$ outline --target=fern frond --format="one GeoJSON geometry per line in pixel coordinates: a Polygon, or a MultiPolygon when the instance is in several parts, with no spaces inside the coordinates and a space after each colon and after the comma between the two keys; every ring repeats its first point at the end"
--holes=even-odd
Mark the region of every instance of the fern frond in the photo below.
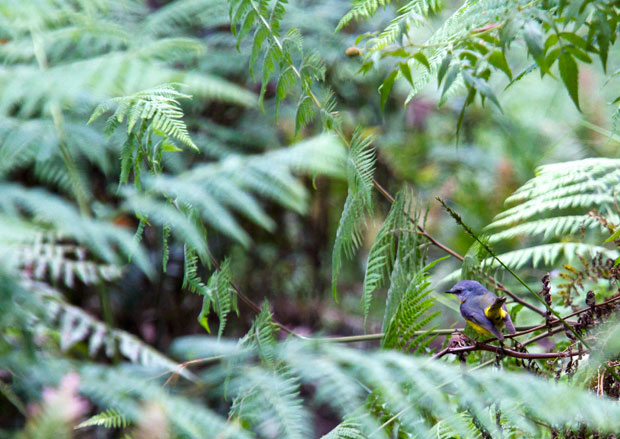
{"type": "Polygon", "coordinates": [[[144,373],[132,373],[128,370],[93,365],[80,367],[80,375],[83,379],[79,390],[90,399],[102,407],[113,407],[133,422],[139,421],[141,412],[139,402],[146,401],[159,405],[172,425],[174,431],[178,436],[196,439],[208,437],[215,437],[219,435],[233,439],[248,439],[252,437],[243,429],[233,423],[227,423],[225,418],[198,402],[168,391],[158,382],[145,379],[144,373]]]}
{"type": "MultiPolygon", "coordinates": [[[[90,218],[83,217],[71,204],[59,197],[40,189],[27,189],[13,183],[0,183],[0,190],[3,195],[0,205],[0,210],[5,216],[23,220],[26,215],[39,225],[52,230],[60,236],[73,239],[107,262],[119,266],[131,258],[145,273],[150,274],[152,269],[144,251],[131,237],[130,233],[112,224],[90,218]]],[[[87,268],[84,265],[78,269],[87,268]]]]}
{"type": "MultiPolygon", "coordinates": [[[[305,381],[327,375],[334,369],[341,372],[337,382],[342,386],[356,385],[360,390],[366,388],[382,398],[381,413],[372,412],[367,406],[360,410],[367,393],[362,391],[358,403],[349,409],[349,413],[356,412],[350,421],[359,424],[361,432],[366,435],[380,431],[387,426],[379,421],[381,428],[368,428],[369,420],[380,418],[383,413],[399,421],[399,432],[422,437],[432,437],[433,432],[437,435],[436,422],[441,419],[441,430],[449,429],[457,437],[471,437],[472,427],[469,417],[455,417],[461,403],[467,407],[469,415],[476,417],[478,426],[484,427],[491,436],[499,435],[494,407],[501,411],[503,423],[515,427],[523,435],[539,437],[543,434],[539,422],[556,427],[575,428],[584,425],[603,431],[614,431],[616,420],[610,422],[612,418],[606,410],[616,411],[620,410],[614,402],[566,384],[558,384],[533,375],[499,370],[460,370],[459,366],[420,358],[389,350],[374,352],[353,350],[334,345],[323,345],[289,342],[279,350],[282,359],[305,381]],[[590,404],[584,414],[582,404],[590,404]]],[[[332,388],[335,410],[342,401],[336,388],[332,388]]],[[[385,434],[389,436],[391,430],[385,430],[385,434]]]]}
{"type": "Polygon", "coordinates": [[[408,31],[421,26],[430,13],[440,11],[441,0],[411,0],[398,9],[395,17],[384,30],[377,35],[371,38],[368,43],[372,51],[378,51],[383,49],[398,42],[399,37],[406,36],[408,31]]]}
{"type": "Polygon", "coordinates": [[[384,8],[390,4],[390,0],[353,0],[353,5],[350,11],[347,12],[342,18],[336,27],[336,31],[341,29],[353,20],[358,21],[373,16],[380,7],[384,7],[384,8]]]}
{"type": "MultiPolygon", "coordinates": [[[[257,224],[269,230],[273,228],[273,222],[264,211],[257,200],[257,196],[273,200],[279,204],[302,213],[307,209],[307,190],[295,177],[293,173],[302,173],[312,175],[320,174],[336,177],[342,177],[345,160],[345,149],[335,136],[325,134],[298,143],[290,147],[253,155],[231,155],[219,162],[200,165],[175,177],[167,175],[145,178],[143,182],[145,190],[172,199],[180,205],[191,205],[206,223],[228,236],[245,245],[249,244],[249,236],[236,220],[234,213],[238,212],[257,224]]],[[[162,218],[156,221],[166,223],[162,215],[171,208],[154,209],[151,205],[149,210],[162,218]]],[[[137,211],[146,214],[147,200],[135,205],[137,211]]],[[[175,213],[169,220],[180,223],[179,213],[175,213]]],[[[129,202],[133,207],[136,197],[131,191],[129,202]]],[[[184,230],[173,226],[171,230],[175,233],[184,230]]],[[[196,248],[201,249],[192,241],[186,241],[196,248]]]]}
{"type": "Polygon", "coordinates": [[[429,333],[419,335],[414,338],[415,332],[420,330],[434,319],[440,312],[428,313],[435,303],[434,299],[428,296],[432,293],[430,278],[428,272],[434,263],[425,267],[414,275],[402,296],[394,313],[389,322],[385,325],[386,329],[382,342],[382,347],[403,350],[421,350],[424,345],[424,340],[429,337],[429,333]]]}
{"type": "Polygon", "coordinates": [[[552,237],[561,237],[569,235],[575,235],[581,229],[597,229],[602,230],[601,224],[594,218],[588,215],[571,215],[567,216],[561,216],[544,219],[529,221],[516,225],[497,233],[492,234],[489,238],[489,242],[498,242],[514,238],[521,235],[533,236],[542,234],[544,239],[548,239],[552,237]]]}
{"type": "Polygon", "coordinates": [[[347,167],[348,193],[338,227],[332,255],[332,286],[334,295],[337,299],[337,285],[338,277],[344,258],[352,258],[355,252],[360,246],[362,242],[362,233],[361,229],[364,216],[372,210],[372,195],[375,154],[369,137],[364,137],[358,130],[352,138],[347,167]]]}
{"type": "Polygon", "coordinates": [[[206,255],[206,244],[203,231],[190,219],[183,213],[171,206],[169,202],[162,201],[153,197],[138,194],[132,190],[124,190],[125,200],[123,205],[127,210],[136,212],[141,219],[148,219],[148,221],[163,227],[165,225],[171,228],[173,236],[177,237],[179,241],[188,244],[193,248],[202,256],[206,255]]]}
{"type": "Polygon", "coordinates": [[[205,329],[210,332],[207,320],[212,306],[219,319],[218,338],[222,335],[226,325],[228,314],[234,310],[238,315],[237,298],[236,293],[231,284],[232,279],[230,270],[229,262],[227,258],[221,265],[219,269],[212,274],[206,286],[202,287],[196,291],[203,296],[203,303],[201,311],[197,319],[205,329]]]}
{"type": "Polygon", "coordinates": [[[45,305],[46,318],[51,322],[56,322],[60,335],[60,347],[63,352],[80,342],[87,342],[89,355],[94,356],[103,346],[107,356],[113,358],[117,352],[134,363],[161,371],[175,371],[190,380],[194,380],[195,376],[190,372],[182,368],[175,362],[170,359],[128,332],[118,329],[110,328],[78,307],[69,304],[60,292],[44,283],[25,280],[21,283],[24,288],[37,296],[45,305]]]}
{"type": "Polygon", "coordinates": [[[149,121],[153,128],[166,136],[174,138],[196,150],[198,149],[192,140],[185,124],[182,119],[183,112],[178,99],[191,99],[191,96],[179,92],[174,88],[174,84],[166,84],[151,89],[142,91],[129,96],[120,97],[101,104],[93,111],[88,123],[91,123],[105,113],[116,107],[111,119],[121,124],[127,117],[127,134],[131,134],[139,120],[149,121]]]}
{"type": "Polygon", "coordinates": [[[237,48],[254,27],[255,28],[250,59],[250,72],[254,77],[254,66],[262,51],[263,52],[262,79],[259,101],[261,109],[268,84],[272,79],[276,78],[276,103],[275,116],[277,121],[279,106],[297,83],[299,87],[299,97],[296,114],[296,134],[302,126],[310,122],[316,113],[317,100],[312,88],[315,81],[324,79],[325,68],[319,55],[315,53],[308,55],[303,53],[302,34],[297,28],[291,28],[282,36],[281,22],[285,12],[286,0],[276,0],[272,2],[261,0],[230,0],[230,13],[231,29],[237,40],[237,48]]]}
{"type": "MultiPolygon", "coordinates": [[[[509,252],[498,255],[498,258],[507,266],[515,269],[522,268],[529,264],[535,267],[546,267],[553,266],[558,260],[563,259],[569,261],[575,261],[578,255],[586,257],[593,257],[600,254],[610,258],[615,259],[620,255],[618,251],[597,245],[573,242],[562,242],[556,243],[543,244],[509,252]]],[[[491,257],[482,261],[483,266],[488,267],[494,267],[498,266],[497,261],[491,257]]]]}
{"type": "Polygon", "coordinates": [[[78,429],[93,426],[102,426],[109,429],[112,428],[126,428],[129,424],[129,423],[126,417],[116,409],[108,409],[91,417],[85,421],[77,425],[74,429],[78,429]]]}
{"type": "Polygon", "coordinates": [[[83,247],[57,243],[51,240],[47,243],[42,234],[31,244],[0,246],[0,250],[18,266],[27,277],[40,280],[47,280],[55,282],[61,281],[68,287],[74,287],[76,277],[85,284],[92,284],[119,279],[123,272],[122,267],[112,264],[103,264],[86,259],[87,249],[83,247]]]}
{"type": "Polygon", "coordinates": [[[304,439],[312,436],[312,429],[300,396],[299,379],[285,371],[276,372],[257,368],[247,368],[239,378],[240,382],[236,383],[233,381],[232,386],[238,386],[237,395],[231,408],[231,415],[251,424],[262,436],[275,438],[282,437],[293,439],[304,439]]]}
{"type": "Polygon", "coordinates": [[[345,421],[332,430],[327,434],[320,439],[367,439],[367,436],[362,433],[356,423],[352,422],[345,421]]]}
{"type": "Polygon", "coordinates": [[[411,299],[415,302],[416,285],[422,280],[416,278],[417,274],[424,271],[426,263],[426,252],[422,244],[423,242],[415,230],[411,230],[421,219],[421,210],[412,204],[416,202],[411,193],[405,192],[403,197],[404,201],[404,212],[411,213],[412,219],[405,215],[397,218],[397,229],[393,232],[397,234],[398,239],[394,250],[395,254],[390,275],[390,283],[387,293],[387,299],[384,313],[383,328],[385,332],[394,319],[410,288],[413,287],[411,299]]]}
{"type": "Polygon", "coordinates": [[[612,224],[619,223],[620,217],[615,206],[615,198],[620,189],[620,159],[588,159],[542,166],[538,169],[535,177],[527,182],[505,201],[514,205],[497,215],[485,229],[490,242],[497,243],[519,236],[530,236],[541,235],[547,242],[553,238],[564,238],[564,242],[552,242],[525,248],[500,255],[500,259],[509,266],[518,268],[530,263],[535,266],[552,265],[561,257],[572,259],[577,255],[593,255],[600,252],[610,257],[615,257],[616,252],[598,245],[582,244],[567,242],[570,235],[576,235],[582,230],[591,230],[604,235],[606,230],[597,219],[585,214],[590,210],[597,211],[612,224]]]}
{"type": "Polygon", "coordinates": [[[366,321],[369,312],[374,291],[382,286],[391,273],[396,255],[398,236],[407,229],[408,222],[402,220],[405,215],[405,192],[401,190],[397,194],[388,214],[369,252],[368,257],[363,286],[362,298],[364,317],[366,321]]]}
{"type": "Polygon", "coordinates": [[[246,335],[239,340],[238,345],[251,351],[256,351],[264,364],[271,367],[275,367],[276,363],[276,354],[275,350],[277,346],[276,332],[276,328],[273,322],[268,302],[264,302],[261,311],[255,319],[250,329],[246,335]]]}

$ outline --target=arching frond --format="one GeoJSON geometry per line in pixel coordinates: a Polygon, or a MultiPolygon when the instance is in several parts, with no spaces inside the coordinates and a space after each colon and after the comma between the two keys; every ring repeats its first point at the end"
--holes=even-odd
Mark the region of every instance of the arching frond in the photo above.
{"type": "MultiPolygon", "coordinates": [[[[617,258],[620,254],[617,250],[610,249],[597,245],[574,242],[559,242],[534,246],[505,253],[498,255],[498,258],[506,265],[511,268],[522,268],[528,265],[536,267],[549,267],[561,260],[573,262],[580,256],[587,257],[593,257],[600,254],[613,259],[617,258]]],[[[482,262],[485,267],[489,267],[498,266],[497,261],[493,258],[487,258],[482,262]]]]}
{"type": "Polygon", "coordinates": [[[47,327],[57,327],[60,334],[60,347],[62,351],[66,351],[79,342],[87,342],[89,355],[94,356],[102,349],[108,357],[113,358],[117,353],[135,363],[162,372],[173,372],[178,373],[188,379],[194,380],[194,374],[182,368],[176,363],[135,336],[123,330],[111,328],[104,323],[91,316],[80,308],[67,303],[61,293],[53,288],[43,283],[30,281],[24,281],[22,284],[24,288],[37,296],[44,304],[47,322],[40,322],[47,327]]]}
{"type": "Polygon", "coordinates": [[[267,215],[256,199],[257,196],[272,200],[288,208],[301,212],[305,211],[307,204],[307,190],[295,177],[293,173],[318,174],[336,177],[342,177],[345,160],[344,148],[334,135],[322,135],[304,141],[287,148],[254,155],[231,155],[219,162],[200,165],[178,176],[173,177],[166,175],[145,178],[143,182],[144,188],[152,193],[159,193],[172,199],[179,205],[193,206],[205,222],[219,231],[245,245],[249,244],[249,236],[238,223],[233,214],[237,212],[259,225],[269,230],[273,229],[273,222],[267,215]]]}
{"type": "MultiPolygon", "coordinates": [[[[598,245],[603,239],[598,238],[596,244],[576,243],[567,238],[571,235],[578,235],[581,231],[590,230],[605,237],[609,232],[595,217],[585,214],[589,211],[596,211],[612,224],[618,224],[620,217],[616,207],[615,198],[620,189],[619,159],[590,159],[546,165],[538,168],[536,177],[528,181],[505,201],[513,206],[497,215],[485,230],[491,243],[500,243],[519,236],[533,237],[539,235],[548,243],[536,242],[536,245],[500,255],[500,259],[509,266],[519,268],[529,264],[536,266],[549,266],[561,258],[574,259],[576,255],[593,256],[598,252],[615,259],[618,252],[598,245]],[[552,242],[554,238],[563,238],[561,242],[552,242]]],[[[489,258],[488,263],[494,264],[489,258]]]]}
{"type": "MultiPolygon", "coordinates": [[[[70,238],[81,244],[86,248],[104,261],[118,266],[125,265],[131,258],[142,270],[150,274],[152,269],[144,251],[132,238],[129,232],[110,223],[82,216],[73,205],[59,197],[40,189],[27,189],[16,184],[6,183],[0,183],[0,190],[3,195],[0,205],[0,212],[7,218],[26,220],[29,218],[43,230],[48,230],[60,236],[70,238]]],[[[74,270],[88,269],[87,264],[83,264],[81,267],[73,266],[74,270]]],[[[18,243],[20,238],[16,236],[12,241],[18,243]]]]}

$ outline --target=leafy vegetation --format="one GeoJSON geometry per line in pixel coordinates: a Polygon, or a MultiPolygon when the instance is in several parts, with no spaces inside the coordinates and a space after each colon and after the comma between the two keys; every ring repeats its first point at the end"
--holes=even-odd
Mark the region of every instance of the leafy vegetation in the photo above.
{"type": "Polygon", "coordinates": [[[610,1],[411,1],[355,0],[351,3],[268,0],[31,0],[0,3],[0,254],[0,437],[5,438],[309,438],[613,438],[620,429],[620,365],[617,338],[620,226],[617,119],[618,5],[610,1]],[[452,296],[442,294],[459,279],[474,279],[503,297],[518,331],[500,341],[467,327],[452,296]]]}

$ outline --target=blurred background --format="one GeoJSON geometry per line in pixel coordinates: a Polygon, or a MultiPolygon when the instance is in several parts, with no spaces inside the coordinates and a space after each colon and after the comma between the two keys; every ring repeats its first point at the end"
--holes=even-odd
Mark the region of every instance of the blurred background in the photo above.
{"type": "MultiPolygon", "coordinates": [[[[54,11],[38,10],[37,1],[21,7],[2,1],[4,35],[0,44],[2,96],[3,179],[30,187],[42,186],[66,198],[70,185],[58,170],[62,163],[54,149],[53,114],[45,105],[55,99],[62,104],[70,148],[76,158],[80,174],[87,177],[88,196],[98,218],[113,218],[114,223],[133,233],[139,224],[129,211],[122,209],[116,185],[120,174],[117,162],[121,148],[117,135],[104,137],[104,120],[86,126],[92,107],[102,99],[131,93],[168,81],[186,83],[193,98],[182,102],[188,127],[200,153],[185,152],[165,157],[165,167],[173,172],[236,155],[249,155],[279,149],[321,133],[321,122],[312,123],[295,133],[296,102],[282,102],[278,122],[274,123],[276,85],[268,83],[263,110],[256,101],[261,85],[247,74],[252,42],[240,43],[231,35],[227,2],[214,0],[199,13],[185,14],[174,9],[175,2],[150,0],[123,15],[107,14],[111,30],[105,35],[80,30],[70,39],[54,34],[54,11]],[[159,46],[155,57],[153,45],[163,38],[192,38],[186,53],[159,46]],[[46,55],[44,62],[31,40],[18,40],[34,28],[46,55]],[[32,108],[15,113],[14,104],[18,100],[33,100],[32,108]],[[38,75],[23,67],[38,65],[44,72],[38,75]],[[93,87],[94,78],[109,78],[93,87]],[[60,96],[57,88],[69,90],[60,96]]],[[[464,97],[455,96],[440,107],[436,82],[428,85],[421,93],[408,101],[409,85],[403,80],[397,81],[383,111],[378,90],[391,67],[381,63],[360,75],[361,57],[345,55],[358,35],[384,27],[394,15],[393,7],[380,11],[370,24],[352,23],[339,32],[333,30],[350,7],[349,1],[293,0],[288,4],[283,28],[296,27],[302,31],[305,49],[316,50],[326,62],[326,82],[335,94],[345,133],[351,134],[357,128],[372,136],[377,153],[376,179],[393,194],[406,182],[414,189],[420,207],[427,211],[426,227],[430,234],[461,254],[466,254],[473,241],[441,208],[435,197],[444,198],[474,231],[481,231],[504,207],[504,199],[533,176],[539,165],[589,157],[617,157],[620,138],[613,135],[613,92],[618,84],[614,75],[608,81],[599,64],[580,65],[581,113],[577,111],[560,80],[532,73],[505,89],[508,79],[496,78],[493,85],[504,112],[491,105],[473,105],[467,110],[457,145],[456,126],[464,97]]],[[[367,254],[391,205],[377,194],[375,214],[367,219],[362,249],[346,263],[340,276],[339,303],[334,302],[331,285],[332,246],[348,188],[344,178],[306,175],[300,178],[305,188],[303,203],[295,210],[271,201],[262,201],[275,226],[270,232],[243,217],[238,220],[252,239],[247,248],[217,232],[208,230],[210,248],[217,261],[229,257],[234,282],[258,305],[268,299],[277,321],[300,334],[350,335],[381,331],[385,291],[375,296],[366,328],[362,312],[361,293],[367,254]]],[[[105,302],[97,292],[99,287],[80,282],[62,288],[69,302],[137,336],[164,353],[177,337],[205,332],[197,320],[203,298],[183,290],[183,245],[171,240],[167,273],[157,270],[152,280],[133,265],[120,281],[108,284],[105,302]]],[[[247,333],[255,314],[241,302],[239,316],[230,316],[224,336],[235,338],[247,333]]],[[[448,288],[461,264],[451,257],[433,269],[437,292],[448,288]]],[[[142,240],[153,266],[159,267],[162,259],[161,230],[147,227],[142,240]]],[[[442,299],[438,327],[461,325],[455,304],[442,299]]],[[[447,1],[442,12],[419,31],[421,40],[430,34],[460,3],[447,1]]],[[[523,57],[525,50],[514,50],[509,60],[515,75],[532,63],[523,57]]],[[[0,399],[0,424],[10,424],[16,409],[0,399]]],[[[502,242],[496,250],[501,253],[524,246],[522,238],[502,242]]],[[[526,278],[539,280],[544,270],[526,269],[526,278]]],[[[610,52],[609,66],[617,66],[618,52],[610,52]]],[[[429,261],[444,255],[429,248],[429,261]]],[[[518,294],[521,287],[500,276],[518,294]]],[[[217,327],[217,318],[213,314],[210,327],[217,327]]],[[[525,312],[520,323],[528,323],[525,312]]],[[[87,13],[82,24],[88,26],[87,13]]]]}

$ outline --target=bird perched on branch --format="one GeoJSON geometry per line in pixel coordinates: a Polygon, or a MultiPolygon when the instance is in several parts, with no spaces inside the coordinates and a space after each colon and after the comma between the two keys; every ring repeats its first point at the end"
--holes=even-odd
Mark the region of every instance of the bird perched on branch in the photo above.
{"type": "Polygon", "coordinates": [[[511,335],[516,332],[512,321],[506,309],[505,305],[506,297],[498,297],[494,294],[485,288],[478,282],[469,280],[464,280],[459,282],[445,293],[455,294],[460,303],[460,312],[463,317],[472,327],[477,332],[481,334],[491,334],[501,341],[505,338],[501,331],[505,327],[511,335]]]}

